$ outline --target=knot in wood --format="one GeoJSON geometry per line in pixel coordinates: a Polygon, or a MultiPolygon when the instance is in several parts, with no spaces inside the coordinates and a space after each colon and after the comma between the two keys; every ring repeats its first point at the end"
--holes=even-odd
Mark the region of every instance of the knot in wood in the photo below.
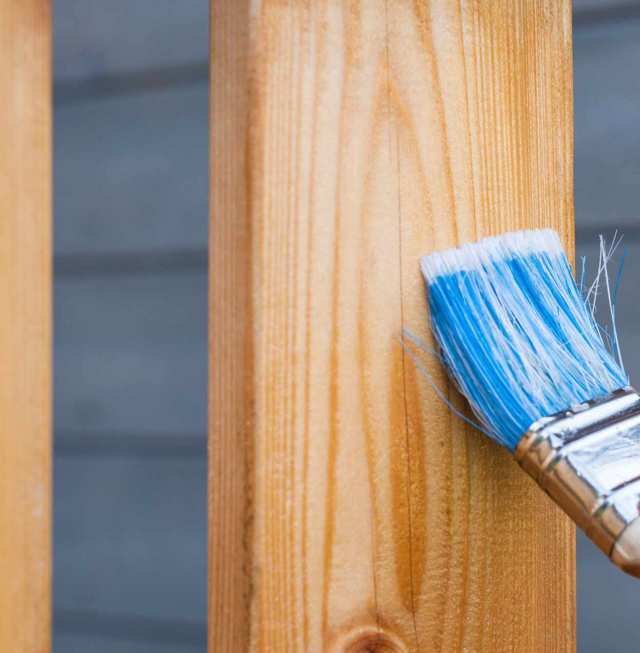
{"type": "Polygon", "coordinates": [[[346,633],[336,642],[336,646],[332,649],[332,653],[406,653],[407,649],[403,643],[393,634],[381,628],[371,627],[360,627],[352,630],[346,633]]]}

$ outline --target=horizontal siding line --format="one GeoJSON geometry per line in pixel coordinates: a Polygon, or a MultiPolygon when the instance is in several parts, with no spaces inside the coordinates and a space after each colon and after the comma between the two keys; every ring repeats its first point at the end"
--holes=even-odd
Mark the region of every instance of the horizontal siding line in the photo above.
{"type": "Polygon", "coordinates": [[[574,30],[584,27],[590,27],[613,22],[619,22],[636,19],[640,19],[640,5],[636,2],[628,2],[617,5],[604,7],[600,7],[574,11],[573,18],[573,24],[574,30]]]}
{"type": "Polygon", "coordinates": [[[622,248],[627,243],[636,243],[640,242],[640,224],[626,224],[622,222],[618,224],[610,224],[599,226],[576,228],[576,240],[579,245],[597,244],[600,235],[603,235],[607,241],[611,241],[616,231],[623,238],[622,243],[622,248]]]}
{"type": "Polygon", "coordinates": [[[207,454],[207,437],[205,433],[180,435],[176,434],[164,434],[160,435],[150,434],[104,433],[68,431],[56,431],[54,437],[54,455],[64,457],[87,456],[107,456],[157,458],[205,458],[207,454]]]}
{"type": "Polygon", "coordinates": [[[99,276],[124,275],[186,271],[201,271],[206,273],[208,262],[208,250],[204,247],[198,248],[162,251],[136,251],[126,252],[62,254],[54,256],[54,275],[61,277],[94,275],[99,276]]]}
{"type": "Polygon", "coordinates": [[[58,81],[54,83],[54,104],[56,108],[88,101],[98,100],[104,98],[135,94],[173,87],[187,86],[209,82],[209,66],[208,61],[199,61],[190,63],[131,72],[127,72],[99,75],[94,77],[78,80],[58,81]]]}
{"type": "Polygon", "coordinates": [[[54,624],[57,632],[61,634],[85,634],[96,635],[110,639],[185,644],[205,647],[207,627],[205,623],[124,614],[120,615],[108,615],[87,611],[57,609],[54,613],[54,624]]]}
{"type": "MultiPolygon", "coordinates": [[[[93,276],[116,276],[155,273],[170,273],[182,271],[199,271],[206,275],[208,264],[208,251],[206,247],[159,251],[100,252],[94,253],[64,254],[56,255],[54,259],[54,270],[56,277],[93,276]]],[[[640,223],[621,223],[617,225],[607,224],[590,227],[576,227],[576,240],[582,244],[596,242],[601,233],[609,240],[617,229],[626,242],[640,242],[640,223]]]]}

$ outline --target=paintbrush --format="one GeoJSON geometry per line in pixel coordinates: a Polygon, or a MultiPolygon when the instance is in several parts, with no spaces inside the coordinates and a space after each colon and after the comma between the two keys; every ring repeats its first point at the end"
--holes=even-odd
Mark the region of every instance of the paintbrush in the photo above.
{"type": "Polygon", "coordinates": [[[519,464],[615,564],[632,575],[640,576],[640,395],[629,385],[617,339],[606,255],[601,258],[598,277],[603,276],[611,308],[613,334],[606,334],[596,323],[593,297],[585,297],[577,285],[557,234],[550,230],[514,232],[423,257],[420,264],[427,286],[432,329],[445,369],[469,403],[482,431],[512,453],[519,464]]]}

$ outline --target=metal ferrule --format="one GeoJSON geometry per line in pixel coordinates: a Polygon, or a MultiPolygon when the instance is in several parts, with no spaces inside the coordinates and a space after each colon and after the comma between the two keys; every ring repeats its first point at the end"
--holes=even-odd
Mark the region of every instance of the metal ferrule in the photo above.
{"type": "Polygon", "coordinates": [[[543,418],[534,423],[518,444],[515,453],[517,461],[613,562],[628,573],[640,578],[640,395],[632,388],[626,388],[615,392],[601,400],[584,403],[552,416],[543,418]]]}

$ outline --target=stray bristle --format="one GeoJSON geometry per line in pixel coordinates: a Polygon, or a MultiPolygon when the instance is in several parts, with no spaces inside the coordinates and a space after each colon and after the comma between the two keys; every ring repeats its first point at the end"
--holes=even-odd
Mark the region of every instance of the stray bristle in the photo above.
{"type": "Polygon", "coordinates": [[[577,287],[557,234],[551,229],[510,233],[421,258],[421,268],[428,286],[432,328],[448,370],[490,436],[512,451],[534,421],[588,400],[599,398],[628,384],[628,378],[620,363],[616,362],[604,343],[589,307],[577,287]]]}

